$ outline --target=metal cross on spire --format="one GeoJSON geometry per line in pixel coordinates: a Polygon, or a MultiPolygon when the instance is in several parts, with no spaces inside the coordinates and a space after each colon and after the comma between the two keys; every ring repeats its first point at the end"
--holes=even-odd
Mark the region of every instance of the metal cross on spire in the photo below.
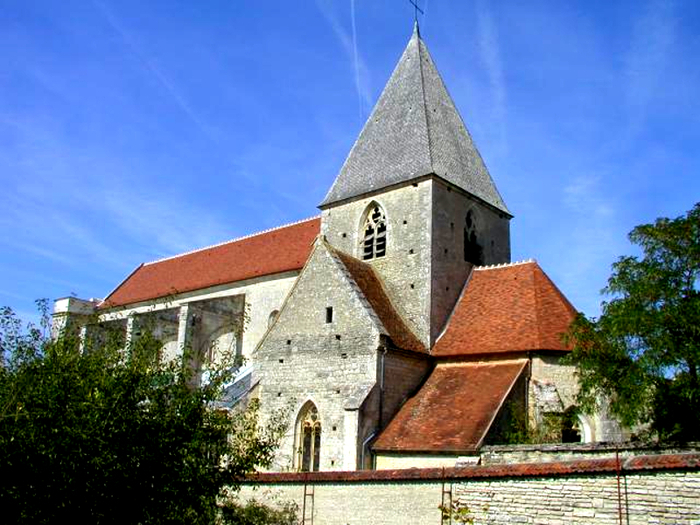
{"type": "Polygon", "coordinates": [[[415,0],[408,0],[410,4],[414,5],[414,19],[416,24],[418,24],[418,14],[420,11],[420,14],[424,15],[424,11],[420,8],[415,0]]]}

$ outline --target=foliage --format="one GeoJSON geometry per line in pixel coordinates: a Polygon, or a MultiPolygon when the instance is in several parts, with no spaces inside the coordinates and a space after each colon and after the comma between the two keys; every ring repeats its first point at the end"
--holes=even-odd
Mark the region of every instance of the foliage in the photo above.
{"type": "Polygon", "coordinates": [[[158,358],[160,343],[146,335],[134,341],[125,353],[118,337],[102,336],[99,343],[81,348],[78,336],[67,333],[53,341],[45,336],[49,322],[45,318],[40,329],[31,325],[26,332],[9,308],[0,309],[0,350],[4,360],[0,368],[0,505],[6,523],[82,522],[87,523],[212,523],[221,519],[220,498],[225,486],[236,489],[236,482],[258,465],[268,465],[284,426],[279,418],[266,428],[258,428],[258,406],[252,402],[246,410],[233,411],[217,408],[216,402],[232,372],[225,366],[211,373],[207,384],[194,386],[188,355],[178,362],[162,363],[158,358]]]}
{"type": "Polygon", "coordinates": [[[601,316],[597,320],[578,316],[567,336],[575,345],[569,361],[577,365],[581,388],[578,401],[584,410],[593,411],[601,399],[608,399],[610,411],[626,426],[647,425],[650,431],[662,440],[681,440],[700,439],[700,384],[698,380],[698,367],[700,363],[700,202],[685,215],[675,219],[659,218],[654,223],[637,226],[629,235],[630,240],[642,249],[644,257],[625,256],[614,263],[612,274],[603,292],[612,297],[610,301],[603,303],[601,316]]]}
{"type": "Polygon", "coordinates": [[[577,408],[572,407],[563,412],[552,412],[541,414],[534,424],[528,420],[525,410],[521,403],[517,403],[509,399],[504,405],[498,420],[489,437],[489,443],[503,445],[528,444],[542,444],[571,442],[569,433],[578,426],[577,408]]]}
{"type": "Polygon", "coordinates": [[[227,502],[222,508],[223,517],[228,523],[240,525],[296,525],[299,523],[298,518],[298,506],[293,503],[287,503],[283,505],[278,509],[261,504],[253,499],[244,504],[233,501],[227,502]]]}
{"type": "Polygon", "coordinates": [[[470,508],[467,506],[456,501],[452,501],[451,505],[439,505],[438,508],[441,513],[441,519],[442,523],[455,523],[469,525],[474,523],[474,517],[470,508]]]}

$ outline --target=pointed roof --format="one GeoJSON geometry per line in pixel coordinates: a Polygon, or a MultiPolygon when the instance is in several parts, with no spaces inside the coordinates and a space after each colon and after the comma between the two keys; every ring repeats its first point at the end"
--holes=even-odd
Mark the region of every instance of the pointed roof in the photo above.
{"type": "Polygon", "coordinates": [[[479,449],[503,404],[528,363],[526,359],[506,361],[482,362],[439,363],[419,391],[402,406],[397,414],[382,432],[372,448],[377,451],[412,452],[471,452],[479,449]]]}
{"type": "Polygon", "coordinates": [[[474,268],[472,273],[443,333],[434,346],[432,354],[438,357],[470,356],[484,354],[545,350],[568,351],[569,347],[562,342],[561,337],[577,314],[576,310],[534,260],[518,263],[474,268]]]}
{"type": "Polygon", "coordinates": [[[412,36],[386,86],[332,186],[320,207],[391,186],[425,175],[434,174],[442,178],[504,212],[510,214],[493,181],[440,76],[416,26],[412,36]]]}

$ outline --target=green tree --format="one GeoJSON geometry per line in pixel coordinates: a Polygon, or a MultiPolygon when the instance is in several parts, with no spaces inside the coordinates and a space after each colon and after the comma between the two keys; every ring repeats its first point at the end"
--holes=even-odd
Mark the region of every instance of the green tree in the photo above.
{"type": "Polygon", "coordinates": [[[585,410],[592,411],[601,397],[608,399],[611,411],[625,426],[643,425],[660,440],[700,440],[700,385],[698,376],[700,363],[700,202],[685,215],[675,219],[659,218],[654,223],[637,226],[629,235],[630,240],[641,247],[643,257],[625,256],[614,263],[607,287],[602,291],[612,298],[602,304],[602,315],[596,320],[581,316],[573,323],[568,335],[575,346],[569,360],[577,366],[581,388],[578,401],[585,410]]]}
{"type": "Polygon", "coordinates": [[[181,363],[158,363],[159,343],[149,336],[134,341],[127,356],[118,337],[103,337],[98,345],[80,350],[78,337],[67,334],[53,341],[45,336],[49,320],[45,317],[42,326],[25,330],[9,308],[0,309],[0,425],[0,506],[5,523],[208,523],[221,522],[223,496],[238,487],[236,482],[257,466],[269,465],[283,427],[279,418],[266,428],[258,428],[258,406],[252,402],[246,410],[232,411],[222,409],[216,404],[232,371],[225,366],[211,374],[209,383],[194,388],[190,369],[181,363]]]}

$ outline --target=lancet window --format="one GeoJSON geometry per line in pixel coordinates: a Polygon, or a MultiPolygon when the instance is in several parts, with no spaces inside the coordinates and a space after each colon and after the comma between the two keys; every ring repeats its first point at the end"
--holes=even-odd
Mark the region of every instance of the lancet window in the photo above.
{"type": "Polygon", "coordinates": [[[302,408],[297,419],[295,444],[296,450],[296,468],[300,471],[319,471],[321,440],[321,424],[317,408],[310,400],[302,408]]]}
{"type": "Polygon", "coordinates": [[[373,202],[368,209],[364,223],[361,250],[363,260],[369,260],[385,256],[387,244],[386,218],[382,207],[373,202]]]}
{"type": "Polygon", "coordinates": [[[481,265],[484,263],[483,256],[483,250],[478,241],[477,232],[477,226],[476,219],[472,210],[469,210],[465,217],[464,236],[464,261],[477,265],[481,265]]]}

